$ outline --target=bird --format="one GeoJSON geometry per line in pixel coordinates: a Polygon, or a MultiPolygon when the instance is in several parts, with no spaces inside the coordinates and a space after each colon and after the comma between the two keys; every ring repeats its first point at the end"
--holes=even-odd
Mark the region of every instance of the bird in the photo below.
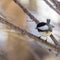
{"type": "Polygon", "coordinates": [[[47,41],[48,35],[49,37],[52,33],[53,28],[54,26],[50,24],[50,21],[52,20],[49,19],[48,18],[46,22],[41,22],[36,25],[36,28],[37,30],[40,34],[39,38],[43,37],[41,36],[46,37],[45,41],[47,41]]]}

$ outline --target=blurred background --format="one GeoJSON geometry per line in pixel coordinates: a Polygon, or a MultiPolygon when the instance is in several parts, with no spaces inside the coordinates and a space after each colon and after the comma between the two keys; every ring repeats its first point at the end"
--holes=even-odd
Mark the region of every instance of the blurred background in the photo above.
{"type": "MultiPolygon", "coordinates": [[[[0,21],[0,48],[1,52],[0,50],[1,53],[0,53],[2,57],[1,56],[0,60],[5,60],[3,59],[8,60],[59,60],[59,58],[57,58],[52,52],[52,54],[41,46],[40,45],[40,44],[36,42],[32,39],[26,36],[20,34],[20,35],[17,34],[18,32],[12,29],[8,26],[4,24],[3,25],[0,21]]],[[[36,29],[35,30],[36,26],[35,22],[30,19],[22,10],[13,0],[0,0],[0,16],[3,17],[3,15],[7,18],[9,22],[11,22],[24,29],[37,36],[39,36],[39,34],[37,30],[36,29]]],[[[51,24],[55,26],[52,33],[56,38],[59,42],[60,38],[60,33],[59,35],[60,31],[60,16],[52,9],[43,1],[45,0],[20,0],[18,1],[32,13],[30,14],[32,14],[40,21],[45,21],[45,23],[47,19],[51,19],[51,24]]],[[[49,38],[48,37],[48,42],[52,43],[53,44],[54,44],[52,40],[49,38]]]]}

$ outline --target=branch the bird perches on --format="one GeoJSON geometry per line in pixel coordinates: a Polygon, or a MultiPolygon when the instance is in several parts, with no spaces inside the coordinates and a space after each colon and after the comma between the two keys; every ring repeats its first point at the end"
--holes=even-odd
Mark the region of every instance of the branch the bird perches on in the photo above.
{"type": "MultiPolygon", "coordinates": [[[[12,0],[25,12],[37,25],[39,22],[40,21],[36,19],[25,7],[17,0],[12,0]]],[[[56,45],[58,45],[59,46],[57,41],[55,37],[51,34],[51,36],[50,36],[53,41],[55,44],[56,45]]]]}
{"type": "MultiPolygon", "coordinates": [[[[60,48],[55,46],[56,46],[45,41],[43,39],[39,38],[38,37],[17,26],[17,25],[13,24],[13,23],[9,22],[7,18],[2,18],[6,16],[0,17],[0,22],[1,22],[11,27],[12,29],[17,30],[19,32],[23,34],[24,31],[24,35],[26,35],[31,38],[34,39],[35,41],[42,43],[44,45],[50,48],[58,53],[60,53],[60,48]]],[[[33,17],[34,17],[34,19],[36,19],[32,14],[30,17],[33,16],[32,19],[33,19],[33,17]]],[[[38,23],[40,22],[38,20],[36,20],[38,23]]],[[[28,13],[31,14],[29,12],[28,13]]],[[[35,21],[35,20],[34,20],[35,21]]]]}
{"type": "Polygon", "coordinates": [[[58,53],[60,53],[60,48],[55,46],[55,45],[49,43],[38,37],[32,34],[21,28],[14,24],[10,22],[7,22],[9,21],[5,18],[0,17],[0,22],[5,24],[9,26],[13,29],[19,32],[20,32],[20,35],[22,32],[22,35],[24,31],[24,35],[26,35],[31,38],[38,42],[39,42],[46,46],[50,48],[58,53]]]}

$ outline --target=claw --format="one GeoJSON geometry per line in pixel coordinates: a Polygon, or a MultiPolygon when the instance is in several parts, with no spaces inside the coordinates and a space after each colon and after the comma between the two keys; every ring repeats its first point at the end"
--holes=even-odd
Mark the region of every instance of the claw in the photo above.
{"type": "Polygon", "coordinates": [[[42,36],[37,37],[40,39],[41,37],[42,36]]]}
{"type": "Polygon", "coordinates": [[[47,42],[47,39],[44,41],[47,42]]]}

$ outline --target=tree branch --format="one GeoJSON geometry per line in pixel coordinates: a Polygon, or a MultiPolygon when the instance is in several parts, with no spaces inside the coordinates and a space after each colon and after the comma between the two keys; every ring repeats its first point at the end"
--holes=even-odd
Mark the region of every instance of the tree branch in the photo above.
{"type": "MultiPolygon", "coordinates": [[[[21,3],[17,0],[12,0],[25,12],[37,25],[39,22],[40,21],[36,19],[25,7],[21,5],[21,3]]],[[[50,36],[53,41],[55,44],[56,45],[58,45],[58,43],[56,39],[52,34],[51,36],[50,36]]]]}
{"type": "Polygon", "coordinates": [[[56,0],[50,0],[55,6],[58,11],[60,12],[60,2],[59,2],[56,0]]]}
{"type": "Polygon", "coordinates": [[[55,51],[59,53],[60,53],[60,49],[54,45],[44,41],[43,39],[39,38],[36,36],[28,32],[23,29],[22,29],[14,24],[9,22],[8,21],[7,19],[0,17],[0,22],[1,22],[9,26],[13,29],[18,31],[23,34],[24,31],[24,35],[26,35],[31,38],[38,42],[42,43],[42,44],[47,46],[48,47],[49,47],[55,51]]]}
{"type": "Polygon", "coordinates": [[[44,0],[47,5],[55,11],[60,15],[60,11],[55,8],[46,0],[44,0]]]}

